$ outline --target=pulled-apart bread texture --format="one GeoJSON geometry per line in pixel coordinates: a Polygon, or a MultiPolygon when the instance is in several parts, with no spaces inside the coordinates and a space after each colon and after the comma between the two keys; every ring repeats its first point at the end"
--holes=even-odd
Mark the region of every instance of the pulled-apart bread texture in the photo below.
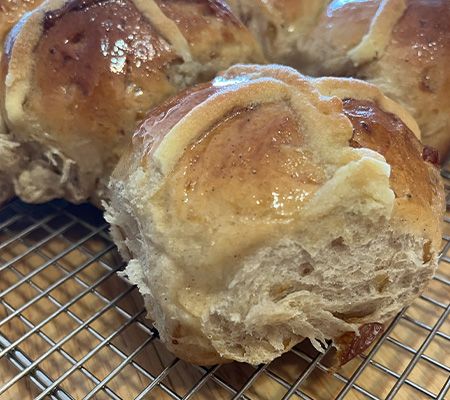
{"type": "Polygon", "coordinates": [[[112,225],[112,234],[128,264],[125,274],[137,285],[145,300],[149,315],[169,349],[182,358],[194,363],[207,364],[237,360],[256,364],[272,360],[306,337],[318,348],[329,338],[340,348],[340,362],[344,363],[367,347],[383,329],[383,323],[416,298],[430,279],[436,266],[441,235],[444,195],[434,152],[422,146],[417,138],[419,129],[408,113],[370,84],[345,78],[309,79],[287,67],[239,65],[231,68],[211,82],[190,89],[153,110],[134,135],[133,142],[115,169],[110,185],[111,202],[107,209],[107,219],[112,225]]]}
{"type": "Polygon", "coordinates": [[[417,121],[421,129],[423,142],[438,149],[443,161],[450,151],[450,53],[450,1],[446,0],[331,0],[281,0],[233,0],[234,7],[244,21],[264,45],[267,57],[273,62],[285,62],[300,69],[304,73],[316,76],[349,76],[366,80],[377,85],[383,92],[406,108],[417,121]]]}
{"type": "Polygon", "coordinates": [[[18,196],[29,202],[41,202],[54,198],[63,197],[76,203],[101,197],[111,172],[137,125],[150,108],[187,86],[212,78],[218,72],[237,62],[263,62],[262,52],[253,37],[222,1],[102,0],[52,0],[46,2],[22,19],[12,31],[6,44],[1,77],[1,104],[7,132],[0,144],[0,169],[18,196]]]}

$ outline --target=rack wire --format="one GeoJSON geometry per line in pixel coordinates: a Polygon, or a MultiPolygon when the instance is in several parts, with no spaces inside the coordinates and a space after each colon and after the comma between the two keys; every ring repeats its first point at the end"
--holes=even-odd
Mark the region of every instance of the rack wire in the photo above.
{"type": "Polygon", "coordinates": [[[305,399],[449,399],[450,379],[450,172],[449,165],[443,172],[447,193],[447,212],[439,268],[435,277],[423,295],[394,319],[378,342],[363,354],[335,373],[327,367],[332,348],[321,354],[304,342],[270,364],[255,367],[237,363],[206,368],[190,365],[170,354],[159,340],[157,333],[145,316],[143,305],[136,288],[130,285],[115,273],[124,267],[108,234],[108,227],[98,210],[89,205],[73,206],[60,200],[39,206],[30,206],[15,200],[0,210],[0,399],[30,398],[73,399],[305,399]]]}

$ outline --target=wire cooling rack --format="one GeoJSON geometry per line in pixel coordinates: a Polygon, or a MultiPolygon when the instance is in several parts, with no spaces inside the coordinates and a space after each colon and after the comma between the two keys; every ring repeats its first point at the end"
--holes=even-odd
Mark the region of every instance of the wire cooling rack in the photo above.
{"type": "MultiPolygon", "coordinates": [[[[141,299],[135,288],[115,274],[123,266],[108,233],[108,227],[98,211],[89,205],[75,206],[59,201],[39,206],[30,206],[15,200],[0,210],[0,399],[52,398],[60,399],[335,399],[450,399],[450,212],[445,217],[445,229],[439,270],[425,293],[411,306],[394,319],[380,340],[364,353],[337,372],[329,370],[327,362],[331,349],[324,354],[318,353],[307,343],[303,343],[270,364],[255,367],[236,363],[208,368],[193,366],[177,359],[164,348],[150,322],[146,319],[141,299]]],[[[443,172],[447,191],[447,211],[450,211],[450,172],[447,167],[443,172]]]]}

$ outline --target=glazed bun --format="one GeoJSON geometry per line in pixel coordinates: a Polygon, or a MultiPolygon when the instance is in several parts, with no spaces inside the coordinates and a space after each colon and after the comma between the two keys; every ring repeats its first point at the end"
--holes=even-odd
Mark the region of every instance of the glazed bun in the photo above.
{"type": "Polygon", "coordinates": [[[365,349],[383,329],[383,323],[413,301],[425,287],[436,268],[445,198],[434,151],[422,146],[417,138],[420,129],[407,112],[370,84],[350,79],[310,79],[287,67],[239,65],[229,69],[210,83],[194,87],[153,110],[135,133],[132,143],[115,169],[110,185],[111,202],[107,208],[107,219],[112,225],[112,234],[128,264],[125,272],[131,282],[139,286],[149,313],[168,348],[183,359],[200,365],[236,360],[256,364],[270,361],[307,337],[318,348],[329,338],[340,348],[340,363],[344,362],[365,349]]]}
{"type": "Polygon", "coordinates": [[[256,41],[222,1],[213,1],[105,0],[50,0],[24,17],[12,31],[6,44],[1,77],[3,113],[6,124],[7,137],[0,143],[0,152],[7,155],[0,157],[0,169],[14,187],[15,194],[28,202],[41,202],[61,197],[76,203],[102,198],[110,174],[137,124],[149,109],[185,87],[211,78],[219,71],[237,62],[263,62],[262,53],[256,41]]]}
{"type": "MultiPolygon", "coordinates": [[[[441,151],[441,162],[450,151],[450,70],[447,66],[450,58],[450,5],[449,1],[403,0],[344,1],[268,0],[198,0],[126,0],[119,2],[112,0],[49,0],[23,17],[13,28],[6,42],[0,74],[0,204],[15,194],[25,201],[35,203],[61,197],[76,203],[89,200],[97,204],[104,195],[109,177],[137,125],[149,110],[185,88],[210,79],[218,72],[238,62],[273,62],[291,65],[310,75],[352,76],[371,82],[409,111],[417,121],[422,131],[422,142],[441,151]]],[[[40,0],[7,0],[0,7],[0,42],[21,15],[39,4],[40,0]]]]}
{"type": "Polygon", "coordinates": [[[417,121],[421,129],[424,143],[439,149],[443,161],[450,149],[450,67],[450,2],[446,0],[395,0],[349,1],[333,0],[325,7],[318,19],[315,13],[311,14],[311,19],[315,21],[315,25],[308,35],[301,36],[294,50],[297,55],[302,72],[316,76],[330,75],[349,76],[360,78],[377,85],[383,92],[406,108],[417,121]]]}
{"type": "Polygon", "coordinates": [[[314,76],[345,76],[359,78],[375,84],[388,96],[397,101],[412,114],[419,124],[423,135],[423,142],[440,150],[442,162],[450,150],[450,98],[447,94],[450,88],[450,2],[446,0],[373,0],[369,1],[347,0],[319,0],[315,1],[297,0],[230,0],[232,8],[260,42],[269,61],[294,66],[302,72],[314,76]]]}

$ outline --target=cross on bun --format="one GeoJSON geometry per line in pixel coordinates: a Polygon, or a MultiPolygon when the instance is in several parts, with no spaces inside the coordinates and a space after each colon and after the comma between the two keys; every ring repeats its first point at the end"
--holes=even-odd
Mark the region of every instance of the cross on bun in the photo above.
{"type": "Polygon", "coordinates": [[[450,70],[448,66],[450,59],[450,3],[446,0],[431,1],[423,0],[390,0],[367,2],[331,2],[310,37],[310,42],[306,42],[305,52],[308,62],[304,70],[315,75],[330,74],[349,75],[362,78],[377,85],[386,95],[403,105],[415,118],[421,129],[423,142],[440,150],[442,160],[448,155],[450,148],[450,100],[448,94],[450,90],[450,70]],[[349,24],[348,20],[351,15],[360,17],[360,24],[349,24]]]}
{"type": "MultiPolygon", "coordinates": [[[[99,204],[110,174],[137,124],[149,109],[188,86],[210,79],[219,71],[237,62],[276,62],[291,65],[310,75],[354,76],[376,84],[382,91],[405,107],[420,124],[423,142],[439,149],[442,161],[450,151],[449,102],[450,71],[447,67],[450,52],[450,2],[443,0],[430,1],[420,0],[329,1],[281,0],[201,0],[197,1],[143,0],[49,0],[20,20],[12,31],[6,45],[0,76],[0,204],[15,194],[29,202],[43,202],[60,196],[76,203],[89,200],[99,204]]],[[[0,41],[21,15],[40,4],[40,0],[7,0],[0,4],[0,41]]]]}
{"type": "Polygon", "coordinates": [[[264,62],[258,43],[222,1],[105,0],[50,0],[24,17],[12,31],[6,44],[1,77],[3,111],[7,132],[2,148],[12,154],[0,159],[0,168],[12,182],[16,195],[29,202],[41,202],[60,197],[76,203],[101,198],[111,172],[136,126],[150,108],[187,86],[210,79],[219,71],[237,62],[264,62]]]}
{"type": "Polygon", "coordinates": [[[450,67],[450,2],[446,0],[373,0],[369,1],[347,0],[320,0],[316,1],[298,0],[233,0],[234,8],[261,42],[270,61],[294,66],[304,73],[316,76],[349,76],[363,79],[375,84],[388,96],[398,102],[410,112],[417,121],[421,129],[424,143],[440,150],[442,162],[450,151],[450,67]]]}
{"type": "Polygon", "coordinates": [[[31,11],[42,3],[42,0],[2,0],[0,4],[0,43],[3,43],[4,40],[9,31],[25,13],[31,11]]]}
{"type": "Polygon", "coordinates": [[[134,135],[133,140],[113,173],[106,216],[112,227],[112,234],[128,264],[125,273],[143,295],[149,314],[167,347],[178,356],[193,363],[210,364],[236,360],[257,364],[270,361],[307,337],[319,350],[323,341],[332,340],[340,349],[340,362],[344,363],[367,347],[382,330],[383,324],[416,298],[429,281],[436,267],[444,208],[444,193],[433,151],[422,146],[417,138],[420,129],[408,113],[370,84],[345,78],[308,78],[287,67],[239,65],[230,68],[210,83],[191,88],[151,111],[134,135]]]}

